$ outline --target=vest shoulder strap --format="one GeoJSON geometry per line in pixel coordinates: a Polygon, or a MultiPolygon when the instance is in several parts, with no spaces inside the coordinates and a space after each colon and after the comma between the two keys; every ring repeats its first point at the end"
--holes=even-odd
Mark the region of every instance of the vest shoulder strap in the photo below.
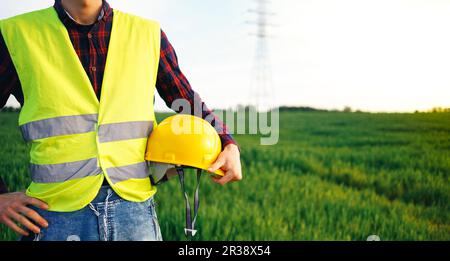
{"type": "Polygon", "coordinates": [[[21,28],[25,24],[31,31],[35,27],[41,26],[45,24],[51,24],[54,20],[51,18],[55,17],[57,18],[56,12],[53,7],[43,9],[34,11],[18,15],[4,19],[0,20],[0,27],[2,30],[11,30],[21,28]]]}

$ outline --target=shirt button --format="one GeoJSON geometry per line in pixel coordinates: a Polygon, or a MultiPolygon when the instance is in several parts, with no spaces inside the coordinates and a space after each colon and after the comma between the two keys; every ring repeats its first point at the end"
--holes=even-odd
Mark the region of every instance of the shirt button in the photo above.
{"type": "Polygon", "coordinates": [[[96,67],[94,66],[90,68],[92,69],[91,70],[94,72],[96,71],[96,67]]]}
{"type": "Polygon", "coordinates": [[[92,39],[92,34],[90,33],[88,33],[87,36],[89,39],[92,39]]]}

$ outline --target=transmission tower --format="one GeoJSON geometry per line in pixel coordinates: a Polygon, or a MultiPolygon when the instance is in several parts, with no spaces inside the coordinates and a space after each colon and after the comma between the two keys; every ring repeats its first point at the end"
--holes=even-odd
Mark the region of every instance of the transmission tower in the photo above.
{"type": "Polygon", "coordinates": [[[248,22],[247,23],[256,26],[256,32],[250,34],[256,37],[256,46],[252,77],[250,89],[250,103],[259,111],[267,111],[271,109],[275,106],[275,95],[271,68],[269,44],[268,44],[270,36],[269,33],[269,29],[274,25],[270,23],[270,19],[276,14],[269,11],[269,7],[270,1],[266,0],[255,0],[256,5],[254,9],[249,9],[248,12],[254,16],[256,20],[248,22]]]}

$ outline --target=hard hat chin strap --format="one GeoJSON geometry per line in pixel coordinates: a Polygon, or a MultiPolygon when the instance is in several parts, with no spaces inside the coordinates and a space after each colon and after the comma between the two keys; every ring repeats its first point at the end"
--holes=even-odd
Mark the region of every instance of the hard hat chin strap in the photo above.
{"type": "Polygon", "coordinates": [[[176,168],[178,175],[182,191],[185,199],[186,211],[186,220],[185,235],[187,236],[194,237],[198,231],[195,229],[195,225],[198,214],[199,204],[199,191],[200,181],[202,173],[202,169],[197,169],[197,180],[194,198],[194,216],[192,220],[191,209],[189,199],[189,197],[186,191],[185,186],[185,178],[184,171],[183,167],[177,166],[176,168]]]}

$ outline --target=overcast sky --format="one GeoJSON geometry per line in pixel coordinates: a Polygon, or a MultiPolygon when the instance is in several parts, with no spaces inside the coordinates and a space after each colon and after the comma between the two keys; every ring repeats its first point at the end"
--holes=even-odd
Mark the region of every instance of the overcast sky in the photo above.
{"type": "MultiPolygon", "coordinates": [[[[409,111],[428,109],[435,106],[450,106],[450,0],[274,0],[271,5],[272,11],[278,13],[273,19],[277,27],[273,28],[271,34],[275,36],[270,41],[270,50],[272,74],[277,104],[341,109],[346,106],[369,111],[409,111]]],[[[255,40],[248,34],[254,29],[244,22],[253,18],[245,11],[255,6],[255,2],[250,0],[126,0],[109,0],[112,7],[160,21],[163,29],[176,49],[181,67],[194,88],[211,108],[223,108],[248,103],[250,97],[251,71],[253,63],[255,40]]],[[[52,0],[1,0],[0,19],[51,5],[52,0]]],[[[157,109],[166,107],[158,98],[157,109]]],[[[9,105],[16,103],[10,98],[9,105]]]]}

